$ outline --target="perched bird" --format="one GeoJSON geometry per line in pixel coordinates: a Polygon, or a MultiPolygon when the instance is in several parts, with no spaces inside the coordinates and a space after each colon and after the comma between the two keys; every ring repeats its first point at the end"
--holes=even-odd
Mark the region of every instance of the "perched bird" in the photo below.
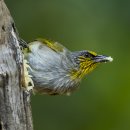
{"type": "Polygon", "coordinates": [[[83,77],[97,67],[100,63],[106,62],[114,60],[110,57],[103,55],[98,55],[94,52],[86,50],[72,52],[59,43],[57,42],[52,41],[44,39],[37,39],[37,40],[28,44],[28,49],[27,47],[24,51],[24,56],[30,67],[28,68],[28,72],[31,76],[34,83],[34,91],[40,92],[41,93],[45,93],[51,95],[56,95],[69,94],[78,88],[80,82],[83,77]]]}

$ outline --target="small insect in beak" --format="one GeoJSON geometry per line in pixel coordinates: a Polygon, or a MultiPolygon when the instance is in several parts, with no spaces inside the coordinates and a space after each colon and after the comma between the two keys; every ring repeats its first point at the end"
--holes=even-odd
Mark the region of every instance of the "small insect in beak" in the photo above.
{"type": "Polygon", "coordinates": [[[113,60],[114,59],[110,56],[98,55],[93,58],[94,62],[99,63],[104,62],[104,63],[108,62],[112,62],[113,60]]]}

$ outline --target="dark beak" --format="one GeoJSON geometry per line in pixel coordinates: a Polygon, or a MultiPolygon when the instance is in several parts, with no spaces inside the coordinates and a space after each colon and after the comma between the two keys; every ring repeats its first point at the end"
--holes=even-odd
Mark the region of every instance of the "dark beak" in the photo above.
{"type": "Polygon", "coordinates": [[[94,57],[93,60],[93,61],[97,63],[106,62],[104,63],[108,62],[112,62],[113,60],[113,58],[109,56],[99,55],[98,55],[94,57]]]}

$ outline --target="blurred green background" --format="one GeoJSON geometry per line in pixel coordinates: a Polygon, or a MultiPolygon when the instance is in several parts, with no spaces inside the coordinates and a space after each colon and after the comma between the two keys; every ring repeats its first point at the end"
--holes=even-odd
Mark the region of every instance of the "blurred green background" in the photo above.
{"type": "Polygon", "coordinates": [[[80,86],[80,89],[69,97],[65,96],[58,96],[36,95],[32,96],[32,106],[34,126],[34,130],[130,130],[130,59],[130,1],[128,0],[36,0],[5,0],[8,7],[16,23],[19,32],[21,37],[26,41],[31,41],[38,37],[42,37],[52,39],[61,43],[71,50],[81,50],[86,49],[95,51],[101,54],[111,55],[114,59],[114,62],[102,65],[84,79],[80,86]]]}

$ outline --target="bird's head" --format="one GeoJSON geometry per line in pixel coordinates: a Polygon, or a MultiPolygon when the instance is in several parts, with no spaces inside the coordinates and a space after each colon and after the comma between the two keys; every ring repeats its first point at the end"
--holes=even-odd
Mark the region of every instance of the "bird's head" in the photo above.
{"type": "Polygon", "coordinates": [[[97,65],[101,63],[112,62],[113,60],[110,56],[100,55],[99,55],[96,53],[92,51],[77,51],[79,52],[74,52],[73,54],[74,58],[74,62],[79,66],[78,69],[76,69],[72,70],[71,75],[73,79],[80,78],[80,79],[85,75],[92,71],[92,70],[96,68],[97,65]]]}

